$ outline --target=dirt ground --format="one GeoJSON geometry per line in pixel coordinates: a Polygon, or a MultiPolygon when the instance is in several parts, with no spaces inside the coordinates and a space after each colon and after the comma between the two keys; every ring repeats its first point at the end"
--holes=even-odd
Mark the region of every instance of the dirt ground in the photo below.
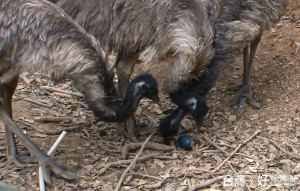
{"type": "MultiPolygon", "coordinates": [[[[151,155],[148,160],[137,162],[133,170],[129,172],[121,190],[155,190],[159,191],[176,190],[186,190],[208,181],[212,181],[206,188],[212,188],[218,190],[300,190],[300,50],[300,8],[289,10],[280,22],[270,30],[265,32],[257,52],[251,78],[252,88],[255,99],[262,103],[262,108],[258,111],[249,106],[237,120],[234,114],[236,107],[229,107],[229,101],[234,92],[227,89],[227,86],[241,82],[243,69],[241,59],[237,59],[236,63],[229,67],[225,75],[220,78],[208,97],[208,102],[210,110],[204,121],[201,134],[217,144],[221,149],[216,148],[200,137],[194,149],[190,152],[179,149],[163,151],[145,149],[141,156],[151,155]],[[239,146],[241,146],[230,159],[226,162],[227,157],[239,146]],[[252,137],[258,129],[260,133],[252,137]],[[245,143],[248,138],[253,138],[245,143]]],[[[52,173],[52,185],[47,185],[47,190],[84,190],[88,191],[99,190],[109,191],[115,188],[123,172],[130,163],[125,163],[122,155],[123,147],[131,142],[121,135],[116,124],[112,123],[96,123],[91,113],[85,107],[84,102],[81,98],[76,96],[64,97],[56,92],[43,89],[40,86],[47,86],[47,78],[37,73],[33,75],[25,75],[24,79],[29,79],[29,83],[21,80],[14,96],[13,107],[13,115],[18,124],[40,148],[47,152],[58,136],[42,134],[46,131],[52,134],[61,129],[70,131],[59,146],[52,158],[66,169],[79,175],[77,181],[68,181],[52,173]],[[62,117],[63,121],[59,123],[47,123],[39,122],[37,118],[50,117],[62,117]],[[111,166],[103,173],[105,165],[119,160],[120,166],[111,166]],[[31,101],[41,102],[43,106],[37,105],[31,101]]],[[[7,162],[5,136],[3,124],[0,123],[0,181],[13,185],[23,190],[39,190],[38,179],[38,166],[35,162],[29,167],[21,169],[7,162]]],[[[160,120],[174,107],[162,91],[161,96],[162,106],[157,105],[148,100],[142,100],[136,114],[138,124],[157,126],[160,120]]],[[[166,64],[161,63],[151,68],[151,73],[162,83],[166,64]]],[[[182,122],[182,131],[187,130],[191,133],[196,133],[191,117],[187,116],[182,122]]],[[[70,82],[59,83],[55,88],[75,92],[70,82]]],[[[18,148],[21,154],[29,154],[19,139],[18,148]]],[[[127,158],[130,162],[134,158],[138,150],[131,150],[127,158]]],[[[163,143],[159,135],[154,135],[150,142],[163,143]]],[[[149,135],[145,135],[140,137],[144,139],[149,135]]]]}

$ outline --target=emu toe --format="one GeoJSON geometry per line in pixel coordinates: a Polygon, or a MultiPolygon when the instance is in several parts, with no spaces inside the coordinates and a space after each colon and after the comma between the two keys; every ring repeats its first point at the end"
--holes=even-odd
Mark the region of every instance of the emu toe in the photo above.
{"type": "Polygon", "coordinates": [[[230,102],[230,106],[232,106],[238,103],[239,102],[238,108],[237,108],[236,112],[236,116],[240,116],[243,112],[246,106],[246,100],[248,101],[250,105],[252,105],[255,109],[259,109],[261,108],[261,104],[253,99],[252,94],[251,88],[250,85],[241,85],[239,86],[232,86],[228,88],[231,89],[238,89],[238,87],[240,87],[237,93],[235,93],[230,102]]]}

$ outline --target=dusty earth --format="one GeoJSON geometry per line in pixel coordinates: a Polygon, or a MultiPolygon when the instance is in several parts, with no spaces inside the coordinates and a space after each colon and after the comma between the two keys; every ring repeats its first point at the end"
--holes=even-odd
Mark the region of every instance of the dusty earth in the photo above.
{"type": "MultiPolygon", "coordinates": [[[[256,55],[255,63],[251,78],[253,92],[255,99],[261,102],[262,106],[261,110],[256,110],[249,106],[239,118],[235,117],[235,107],[229,107],[229,101],[234,92],[227,89],[227,86],[241,82],[243,69],[241,59],[237,59],[236,63],[229,67],[225,75],[220,78],[208,97],[208,101],[210,109],[201,131],[201,135],[192,152],[188,152],[180,149],[161,151],[147,149],[142,153],[142,157],[152,155],[149,159],[137,163],[124,182],[122,190],[191,190],[203,182],[214,180],[205,187],[220,190],[300,190],[300,50],[300,7],[290,9],[280,22],[270,30],[265,32],[256,55]],[[203,135],[222,148],[219,149],[205,141],[203,135]],[[239,146],[241,146],[226,163],[225,159],[239,146]]],[[[14,96],[13,107],[13,115],[18,124],[37,145],[45,151],[49,149],[59,135],[50,135],[61,129],[70,131],[59,146],[52,158],[68,170],[78,174],[78,181],[68,181],[52,173],[52,185],[47,185],[47,190],[114,190],[123,172],[130,163],[123,162],[122,150],[124,146],[130,143],[128,139],[120,135],[117,124],[110,123],[96,123],[91,113],[85,108],[84,101],[79,97],[70,95],[66,97],[56,92],[42,89],[48,82],[46,77],[37,73],[33,75],[24,75],[28,82],[21,80],[14,96]],[[38,118],[50,117],[63,117],[62,123],[47,123],[39,122],[38,118]],[[118,160],[121,165],[108,167],[102,175],[105,165],[118,160]],[[37,105],[31,100],[43,103],[43,106],[37,105]],[[44,134],[47,130],[48,135],[44,134]]],[[[13,185],[23,190],[38,190],[38,166],[35,162],[29,167],[21,169],[7,162],[5,137],[3,124],[0,124],[0,181],[13,185]]],[[[162,107],[147,100],[142,101],[136,113],[138,124],[157,126],[159,122],[174,106],[170,104],[165,94],[161,93],[162,107]]],[[[152,67],[151,72],[162,82],[166,64],[161,63],[152,67]]],[[[182,122],[182,131],[187,131],[196,134],[193,121],[188,115],[182,122]]],[[[75,92],[70,82],[66,81],[54,87],[58,89],[75,92]]],[[[18,148],[21,154],[29,154],[19,139],[18,148]]],[[[134,158],[138,150],[131,150],[128,156],[129,162],[134,158]]],[[[154,135],[150,142],[162,143],[161,137],[154,135]]],[[[148,135],[144,135],[140,138],[146,139],[148,135]]]]}

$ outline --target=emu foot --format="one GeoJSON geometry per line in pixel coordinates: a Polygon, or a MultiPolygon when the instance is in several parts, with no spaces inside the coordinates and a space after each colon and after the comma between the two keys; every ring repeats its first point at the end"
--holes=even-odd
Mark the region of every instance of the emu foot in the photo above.
{"type": "Polygon", "coordinates": [[[29,166],[28,165],[24,163],[19,161],[16,157],[17,156],[12,155],[8,155],[7,158],[9,162],[14,163],[17,167],[22,168],[29,166]]]}
{"type": "Polygon", "coordinates": [[[246,106],[246,101],[247,99],[248,103],[256,109],[260,109],[261,108],[261,104],[253,99],[251,90],[250,85],[233,85],[235,86],[231,86],[228,88],[232,90],[239,89],[237,92],[238,93],[235,93],[230,102],[230,106],[232,106],[238,103],[239,102],[238,108],[237,108],[236,112],[236,116],[240,116],[243,112],[246,106]]]}
{"type": "Polygon", "coordinates": [[[41,155],[36,156],[43,171],[43,175],[45,180],[47,183],[51,183],[50,175],[48,169],[47,171],[47,166],[49,166],[55,174],[57,174],[66,179],[72,180],[77,179],[77,175],[73,173],[66,171],[62,168],[47,155],[43,153],[41,153],[41,155]]]}
{"type": "MultiPolygon", "coordinates": [[[[53,172],[63,177],[64,178],[72,180],[77,178],[76,174],[66,171],[63,169],[56,163],[45,153],[26,136],[22,131],[6,113],[3,109],[0,103],[0,117],[7,128],[8,128],[21,140],[22,140],[25,146],[33,157],[34,155],[39,162],[39,163],[43,171],[44,178],[47,183],[51,183],[50,175],[47,169],[47,166],[51,168],[53,172]]],[[[9,159],[16,163],[18,166],[18,161],[14,160],[15,157],[9,157],[14,155],[8,154],[9,159]]]]}

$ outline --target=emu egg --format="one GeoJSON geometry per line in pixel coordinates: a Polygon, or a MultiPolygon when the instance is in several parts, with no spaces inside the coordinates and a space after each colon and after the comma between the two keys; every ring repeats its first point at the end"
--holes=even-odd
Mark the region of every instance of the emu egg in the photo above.
{"type": "Polygon", "coordinates": [[[191,143],[195,141],[195,138],[194,140],[193,136],[186,134],[182,135],[180,135],[177,140],[178,146],[185,150],[189,151],[192,150],[191,145],[191,143]]]}

